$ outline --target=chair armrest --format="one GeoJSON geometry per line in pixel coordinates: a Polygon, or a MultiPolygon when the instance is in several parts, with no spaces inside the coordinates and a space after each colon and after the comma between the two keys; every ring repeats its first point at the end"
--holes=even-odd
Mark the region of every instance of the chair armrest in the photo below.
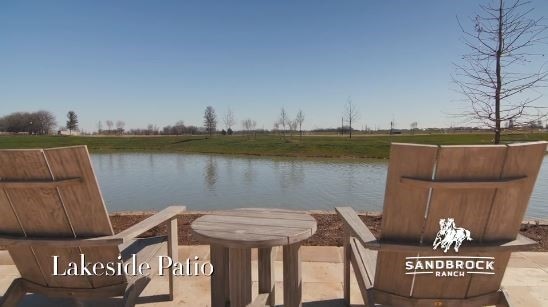
{"type": "Polygon", "coordinates": [[[130,239],[135,238],[141,234],[163,223],[172,219],[186,210],[186,206],[170,206],[157,213],[150,217],[134,225],[113,236],[121,239],[125,242],[130,239]]]}
{"type": "Polygon", "coordinates": [[[364,247],[374,248],[378,248],[379,243],[371,232],[359,217],[352,207],[336,207],[336,212],[342,219],[345,224],[346,228],[349,232],[351,236],[355,237],[362,243],[364,247]]]}

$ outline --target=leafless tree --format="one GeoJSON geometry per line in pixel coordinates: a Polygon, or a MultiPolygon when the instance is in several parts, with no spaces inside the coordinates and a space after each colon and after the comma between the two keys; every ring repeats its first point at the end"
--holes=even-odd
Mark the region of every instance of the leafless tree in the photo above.
{"type": "Polygon", "coordinates": [[[204,112],[204,125],[209,135],[211,136],[216,129],[217,119],[215,111],[213,107],[211,106],[207,106],[204,112]]]}
{"type": "Polygon", "coordinates": [[[356,122],[359,118],[358,108],[354,105],[350,97],[349,97],[346,104],[345,109],[344,116],[345,120],[348,124],[349,130],[349,138],[353,137],[352,136],[352,124],[356,122]]]}
{"type": "Polygon", "coordinates": [[[286,127],[289,123],[290,120],[284,107],[282,107],[280,113],[278,121],[279,124],[282,128],[282,132],[284,139],[285,137],[286,131],[286,127]]]}
{"type": "Polygon", "coordinates": [[[123,134],[125,125],[125,122],[120,120],[119,119],[116,123],[117,133],[122,134],[123,134]]]}
{"type": "Polygon", "coordinates": [[[410,124],[411,132],[413,135],[415,131],[418,127],[418,125],[417,121],[415,121],[410,124]]]}
{"type": "Polygon", "coordinates": [[[305,119],[305,118],[304,114],[302,110],[299,110],[296,117],[296,121],[298,124],[299,128],[299,132],[301,139],[302,137],[302,125],[305,119]]]}
{"type": "Polygon", "coordinates": [[[235,125],[235,118],[232,110],[230,109],[232,108],[228,108],[227,112],[224,114],[223,118],[223,122],[227,130],[233,128],[231,127],[235,125]]]}
{"type": "Polygon", "coordinates": [[[34,113],[32,113],[36,123],[35,128],[36,126],[36,133],[41,134],[48,134],[55,128],[56,124],[55,116],[50,112],[45,110],[41,110],[34,113]]]}
{"type": "Polygon", "coordinates": [[[293,136],[293,133],[297,130],[298,124],[297,120],[296,119],[294,120],[289,120],[288,123],[289,128],[290,132],[290,135],[293,136]]]}
{"type": "Polygon", "coordinates": [[[280,124],[278,123],[280,122],[275,122],[273,125],[273,132],[278,133],[280,124]]]}
{"type": "Polygon", "coordinates": [[[97,130],[98,128],[97,132],[100,134],[102,132],[103,128],[102,121],[98,121],[97,126],[97,130]]]}
{"type": "Polygon", "coordinates": [[[149,135],[155,135],[159,134],[159,127],[157,125],[153,124],[148,124],[145,135],[146,134],[149,135]]]}
{"type": "Polygon", "coordinates": [[[108,128],[109,132],[111,131],[114,124],[112,120],[106,120],[106,124],[108,128]]]}
{"type": "Polygon", "coordinates": [[[173,134],[180,135],[184,133],[185,129],[184,121],[177,121],[173,127],[173,134]]]}
{"type": "Polygon", "coordinates": [[[543,55],[535,52],[535,46],[545,41],[544,32],[548,27],[543,24],[544,18],[532,18],[533,11],[528,0],[494,0],[489,4],[480,6],[481,13],[470,19],[474,26],[472,30],[466,30],[459,21],[459,25],[463,33],[465,44],[470,51],[462,57],[462,64],[455,64],[456,72],[453,78],[464,98],[472,107],[470,111],[466,111],[459,115],[473,122],[484,125],[492,129],[495,134],[494,143],[500,143],[501,123],[512,121],[514,127],[527,125],[533,120],[545,118],[548,114],[539,112],[545,108],[533,105],[541,96],[533,89],[545,86],[548,72],[543,65],[536,69],[528,71],[526,63],[531,63],[534,58],[543,55]]]}
{"type": "Polygon", "coordinates": [[[252,134],[250,133],[255,130],[256,126],[256,121],[253,120],[249,118],[247,119],[242,121],[242,126],[246,132],[248,136],[252,134]]]}

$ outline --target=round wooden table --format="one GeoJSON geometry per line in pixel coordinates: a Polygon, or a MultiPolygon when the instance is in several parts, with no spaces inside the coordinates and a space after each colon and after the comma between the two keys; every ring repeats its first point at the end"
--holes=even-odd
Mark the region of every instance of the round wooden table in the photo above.
{"type": "Polygon", "coordinates": [[[310,215],[304,212],[276,209],[263,209],[247,208],[232,210],[212,212],[197,219],[191,225],[193,235],[203,242],[210,244],[210,254],[214,272],[211,278],[211,301],[213,307],[224,307],[229,300],[231,307],[245,306],[252,302],[251,259],[251,248],[258,248],[259,297],[273,307],[275,298],[275,286],[272,250],[273,246],[283,246],[283,270],[284,306],[301,306],[302,289],[301,276],[301,263],[299,255],[300,242],[312,236],[317,230],[316,220],[310,215]]]}

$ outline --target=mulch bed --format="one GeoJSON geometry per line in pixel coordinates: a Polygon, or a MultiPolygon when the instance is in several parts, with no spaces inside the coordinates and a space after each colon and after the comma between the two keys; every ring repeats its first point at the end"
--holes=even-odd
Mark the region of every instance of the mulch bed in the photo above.
{"type": "MultiPolygon", "coordinates": [[[[343,224],[337,214],[311,214],[318,221],[318,229],[315,235],[304,242],[304,245],[317,246],[342,246],[343,242],[343,224]]],[[[527,224],[523,224],[520,229],[520,233],[540,243],[533,250],[537,251],[548,251],[548,225],[527,224]]],[[[178,218],[178,223],[179,245],[191,245],[202,244],[191,236],[190,225],[194,220],[202,215],[189,213],[183,215],[178,218]]],[[[110,216],[116,234],[117,233],[150,216],[152,214],[115,214],[110,216]]],[[[373,216],[360,215],[360,217],[377,238],[380,233],[382,217],[377,215],[373,216]]],[[[143,234],[143,237],[161,235],[166,235],[166,226],[160,226],[149,231],[143,234]]]]}

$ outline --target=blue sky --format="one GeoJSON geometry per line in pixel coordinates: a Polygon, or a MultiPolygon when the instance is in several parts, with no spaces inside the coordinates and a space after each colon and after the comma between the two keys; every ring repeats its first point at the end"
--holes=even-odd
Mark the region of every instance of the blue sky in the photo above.
{"type": "MultiPolygon", "coordinates": [[[[68,110],[76,110],[83,130],[95,130],[99,120],[124,120],[127,128],[144,128],[148,124],[162,126],[182,120],[187,124],[202,125],[203,109],[211,104],[221,117],[230,106],[239,122],[247,117],[256,120],[258,128],[271,129],[282,105],[292,117],[302,108],[306,117],[304,125],[307,129],[338,126],[348,95],[359,108],[360,119],[355,127],[386,128],[394,117],[398,128],[408,128],[411,122],[418,121],[420,127],[446,127],[459,121],[447,115],[458,111],[458,97],[451,82],[452,65],[465,50],[455,16],[465,18],[477,11],[478,1],[184,1],[26,1],[4,0],[0,2],[0,116],[15,111],[52,110],[62,126],[68,110]]],[[[532,0],[537,15],[548,13],[548,1],[532,0]]],[[[548,106],[546,95],[538,104],[548,106]]]]}

